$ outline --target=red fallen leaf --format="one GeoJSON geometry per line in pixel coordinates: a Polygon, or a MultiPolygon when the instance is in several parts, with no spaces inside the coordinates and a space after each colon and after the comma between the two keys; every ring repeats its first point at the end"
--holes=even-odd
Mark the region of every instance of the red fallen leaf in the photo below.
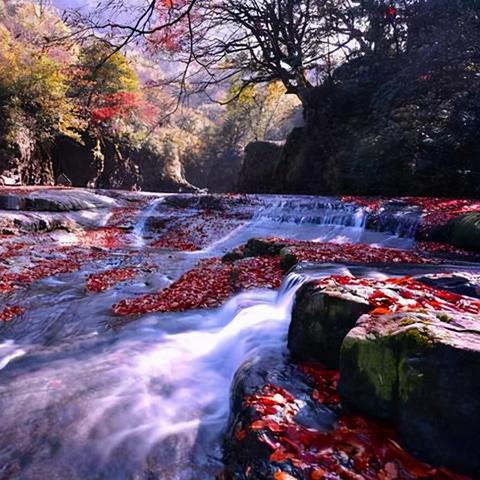
{"type": "Polygon", "coordinates": [[[211,259],[202,261],[192,270],[186,273],[166,289],[157,293],[131,299],[122,300],[113,307],[114,314],[122,316],[162,311],[182,311],[201,308],[211,308],[219,306],[240,289],[259,288],[276,288],[280,286],[283,274],[279,257],[267,257],[263,258],[248,258],[235,265],[228,263],[222,263],[220,259],[211,259]]]}
{"type": "Polygon", "coordinates": [[[104,227],[93,230],[90,230],[83,232],[79,235],[79,239],[83,247],[98,247],[110,249],[118,248],[124,245],[123,239],[125,236],[125,231],[116,227],[104,227]]]}
{"type": "Polygon", "coordinates": [[[87,290],[94,292],[102,292],[112,287],[116,284],[130,279],[134,277],[138,274],[138,269],[131,267],[111,269],[105,271],[96,273],[89,276],[86,283],[87,290]]]}
{"type": "Polygon", "coordinates": [[[279,471],[274,473],[274,480],[298,480],[297,477],[295,477],[287,473],[282,471],[279,471]]]}
{"type": "Polygon", "coordinates": [[[380,315],[396,312],[418,311],[423,309],[456,313],[463,313],[480,314],[480,301],[472,298],[428,286],[409,277],[394,280],[390,279],[383,280],[348,277],[341,279],[337,276],[331,276],[316,281],[317,288],[327,288],[342,291],[350,288],[358,294],[362,294],[362,289],[372,308],[371,314],[380,315]]]}
{"type": "Polygon", "coordinates": [[[315,470],[310,473],[310,480],[320,480],[324,479],[327,474],[328,473],[324,470],[320,468],[316,468],[315,470]]]}
{"type": "MultiPolygon", "coordinates": [[[[302,473],[302,478],[317,479],[328,478],[362,480],[383,480],[420,478],[436,480],[467,480],[467,477],[462,477],[445,470],[433,468],[418,461],[402,449],[396,441],[396,434],[392,427],[384,423],[361,417],[340,417],[333,431],[326,432],[305,427],[296,423],[296,415],[301,407],[292,395],[275,385],[267,384],[256,393],[247,397],[244,401],[244,405],[255,409],[257,417],[253,419],[251,425],[243,425],[243,429],[256,431],[258,440],[271,448],[270,462],[279,463],[289,462],[302,473]],[[268,398],[274,403],[279,395],[284,399],[280,404],[281,408],[273,416],[265,413],[264,406],[268,398]],[[274,432],[269,426],[273,421],[278,427],[274,432]]],[[[326,376],[333,379],[338,372],[324,371],[319,365],[303,365],[305,370],[316,376],[329,372],[326,376]]]]}
{"type": "Polygon", "coordinates": [[[386,10],[386,16],[390,18],[395,17],[397,13],[397,9],[393,6],[388,6],[386,10]]]}
{"type": "Polygon", "coordinates": [[[243,441],[247,436],[247,431],[245,430],[240,429],[235,431],[235,438],[239,441],[243,441]]]}
{"type": "Polygon", "coordinates": [[[368,312],[372,315],[385,315],[391,313],[391,311],[387,308],[386,308],[379,307],[374,309],[370,312],[368,312]]]}
{"type": "Polygon", "coordinates": [[[10,321],[14,318],[21,315],[26,311],[23,307],[15,306],[9,306],[11,307],[6,307],[4,310],[0,311],[0,321],[6,322],[10,321]]]}

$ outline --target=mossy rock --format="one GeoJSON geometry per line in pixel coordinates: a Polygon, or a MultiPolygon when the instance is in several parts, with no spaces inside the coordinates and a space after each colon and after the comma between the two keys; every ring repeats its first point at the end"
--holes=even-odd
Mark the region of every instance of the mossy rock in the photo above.
{"type": "Polygon", "coordinates": [[[480,459],[477,454],[480,441],[480,327],[480,316],[449,314],[449,322],[444,322],[444,312],[402,313],[381,316],[363,315],[345,338],[341,347],[339,392],[345,405],[375,417],[394,420],[397,424],[404,443],[409,450],[431,464],[446,466],[478,477],[480,473],[480,459]]]}
{"type": "Polygon", "coordinates": [[[447,227],[450,233],[449,240],[451,244],[457,247],[469,250],[480,251],[480,212],[469,212],[451,221],[447,227]]]}
{"type": "Polygon", "coordinates": [[[318,288],[316,282],[312,281],[304,284],[297,294],[292,313],[292,321],[290,325],[288,337],[288,346],[293,355],[302,360],[315,361],[322,363],[329,368],[338,368],[341,345],[345,337],[354,326],[359,318],[371,308],[367,300],[351,293],[340,293],[318,288]]]}

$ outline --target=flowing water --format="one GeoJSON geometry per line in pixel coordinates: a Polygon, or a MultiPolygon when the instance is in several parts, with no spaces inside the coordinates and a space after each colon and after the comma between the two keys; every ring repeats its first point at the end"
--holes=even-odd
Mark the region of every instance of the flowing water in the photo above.
{"type": "MultiPolygon", "coordinates": [[[[286,349],[286,336],[294,293],[305,278],[323,273],[306,270],[288,275],[280,292],[262,290],[240,293],[218,309],[172,314],[149,314],[121,328],[112,328],[111,305],[123,297],[162,289],[201,258],[218,255],[254,236],[272,235],[301,239],[341,242],[345,241],[409,247],[411,239],[385,233],[367,231],[365,211],[343,206],[332,200],[307,197],[262,197],[253,218],[197,253],[156,252],[153,258],[162,267],[159,274],[148,274],[132,284],[94,295],[85,293],[83,281],[88,269],[35,282],[21,295],[28,314],[0,330],[0,478],[37,479],[210,479],[222,469],[222,436],[228,416],[230,385],[235,372],[244,361],[268,352],[286,349]]],[[[131,237],[139,250],[129,260],[130,264],[142,266],[144,242],[149,217],[160,214],[163,198],[154,201],[140,217],[131,237]]],[[[347,267],[331,266],[325,272],[347,273],[347,267]]],[[[114,251],[109,264],[115,265],[114,251]]]]}

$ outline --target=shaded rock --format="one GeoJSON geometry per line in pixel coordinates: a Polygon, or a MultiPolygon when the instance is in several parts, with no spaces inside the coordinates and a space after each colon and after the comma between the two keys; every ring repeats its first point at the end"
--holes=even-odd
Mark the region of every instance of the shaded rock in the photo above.
{"type": "Polygon", "coordinates": [[[331,368],[338,368],[341,345],[348,332],[354,327],[359,317],[371,309],[369,302],[364,298],[352,292],[341,293],[335,290],[319,287],[316,281],[312,281],[303,285],[297,294],[292,313],[292,320],[289,328],[288,339],[288,346],[293,355],[303,360],[317,361],[331,368]]]}
{"type": "MultiPolygon", "coordinates": [[[[304,155],[305,145],[307,136],[306,129],[302,127],[295,127],[288,136],[286,142],[282,151],[280,159],[273,173],[273,177],[268,180],[273,183],[272,191],[279,192],[301,192],[307,189],[305,183],[311,184],[307,180],[308,176],[303,165],[305,160],[304,155]]],[[[322,191],[318,187],[316,191],[322,191]]]]}
{"type": "Polygon", "coordinates": [[[270,240],[266,240],[261,238],[251,238],[247,243],[245,247],[245,257],[254,257],[268,255],[278,255],[282,249],[287,245],[279,240],[279,242],[270,240]]]}
{"type": "Polygon", "coordinates": [[[297,255],[294,253],[293,249],[286,247],[284,247],[284,248],[280,250],[279,254],[281,258],[281,263],[283,268],[287,271],[292,268],[299,263],[299,259],[297,255]]]}
{"type": "Polygon", "coordinates": [[[466,314],[459,315],[436,312],[426,313],[408,313],[380,316],[364,315],[357,323],[356,327],[349,332],[342,344],[340,366],[341,376],[339,391],[345,403],[372,416],[395,419],[408,450],[429,462],[447,466],[476,476],[480,475],[480,459],[477,454],[480,441],[480,381],[478,375],[480,368],[480,317],[466,314]]]}
{"type": "Polygon", "coordinates": [[[449,243],[459,248],[470,250],[480,251],[480,212],[469,212],[451,221],[447,227],[449,232],[449,243]]]}
{"type": "Polygon", "coordinates": [[[221,261],[228,262],[239,260],[245,258],[252,257],[271,256],[278,255],[285,249],[286,243],[272,239],[252,238],[242,247],[238,247],[223,256],[221,261]]]}
{"type": "Polygon", "coordinates": [[[41,189],[30,193],[20,194],[0,195],[0,209],[9,210],[43,211],[48,212],[63,212],[87,210],[102,208],[108,208],[116,204],[116,201],[104,195],[97,194],[92,191],[84,190],[80,189],[69,192],[69,195],[65,195],[65,191],[61,189],[41,189]]]}
{"type": "Polygon", "coordinates": [[[271,479],[277,471],[287,472],[297,479],[309,479],[308,473],[296,468],[288,461],[271,461],[272,442],[265,441],[264,437],[272,436],[268,428],[251,430],[249,427],[259,418],[258,412],[248,401],[249,397],[262,394],[265,389],[277,391],[279,417],[285,414],[282,409],[288,410],[288,405],[283,405],[282,393],[287,403],[302,405],[294,416],[294,422],[306,428],[317,429],[323,432],[332,430],[337,418],[336,411],[317,403],[312,397],[312,380],[298,367],[279,355],[272,355],[247,362],[237,371],[232,386],[229,425],[226,436],[224,458],[229,478],[240,479],[264,480],[271,479]]]}
{"type": "Polygon", "coordinates": [[[256,141],[248,144],[245,149],[245,156],[239,176],[238,187],[238,192],[253,193],[265,193],[271,190],[271,181],[274,172],[282,153],[283,146],[279,144],[268,142],[256,141]]]}
{"type": "Polygon", "coordinates": [[[56,180],[56,185],[64,186],[68,186],[69,187],[73,185],[71,180],[64,174],[63,173],[59,175],[56,180]]]}

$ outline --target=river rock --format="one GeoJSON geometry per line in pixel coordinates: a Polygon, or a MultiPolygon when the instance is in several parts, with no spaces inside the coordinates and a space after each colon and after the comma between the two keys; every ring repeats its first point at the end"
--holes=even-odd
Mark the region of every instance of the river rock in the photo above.
{"type": "Polygon", "coordinates": [[[245,157],[239,174],[238,187],[238,191],[248,193],[265,193],[269,191],[271,186],[271,180],[278,163],[281,157],[283,145],[277,143],[260,141],[256,141],[248,144],[245,149],[245,157]]]}
{"type": "Polygon", "coordinates": [[[296,365],[282,355],[270,354],[253,359],[244,363],[236,373],[233,382],[231,392],[230,413],[224,451],[224,459],[229,478],[233,480],[243,480],[247,478],[254,480],[263,480],[274,478],[275,473],[281,471],[290,474],[294,479],[305,480],[310,478],[308,474],[293,466],[290,461],[276,461],[271,459],[272,451],[272,443],[265,440],[273,433],[266,427],[257,430],[248,428],[258,419],[258,412],[246,400],[253,395],[261,394],[262,390],[274,388],[279,391],[273,398],[278,397],[278,416],[281,417],[289,407],[283,404],[282,396],[290,397],[292,405],[299,407],[293,418],[295,423],[309,429],[325,432],[330,431],[334,428],[338,413],[335,407],[320,404],[312,397],[313,385],[312,380],[296,365]]]}
{"type": "Polygon", "coordinates": [[[115,200],[105,195],[98,194],[91,190],[77,189],[70,191],[67,196],[64,189],[40,189],[20,194],[12,194],[0,195],[0,209],[9,210],[21,210],[45,212],[65,212],[87,210],[103,208],[110,208],[116,204],[115,200]]]}
{"type": "Polygon", "coordinates": [[[428,313],[403,313],[379,316],[363,315],[345,338],[341,349],[339,389],[343,402],[371,416],[394,419],[398,425],[402,438],[411,452],[434,464],[447,466],[476,476],[480,476],[480,458],[478,454],[480,441],[480,316],[474,315],[432,312],[428,313]]]}
{"type": "Polygon", "coordinates": [[[315,281],[311,281],[302,286],[297,294],[292,313],[292,320],[289,328],[288,339],[288,346],[293,355],[303,360],[317,361],[331,368],[338,368],[341,345],[348,332],[353,328],[361,315],[372,309],[366,298],[357,294],[353,291],[340,291],[336,289],[323,288],[315,281]]]}
{"type": "Polygon", "coordinates": [[[480,212],[469,212],[451,221],[447,227],[449,234],[449,243],[450,243],[457,247],[470,250],[480,251],[480,212]]]}

